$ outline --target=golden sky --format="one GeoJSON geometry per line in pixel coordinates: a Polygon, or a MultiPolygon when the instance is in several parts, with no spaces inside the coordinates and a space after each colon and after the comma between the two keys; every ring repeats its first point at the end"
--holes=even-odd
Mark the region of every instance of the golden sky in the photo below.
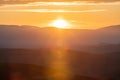
{"type": "Polygon", "coordinates": [[[51,23],[50,22],[60,17],[64,18],[68,22],[71,24],[70,28],[81,28],[94,29],[107,26],[110,25],[116,25],[120,24],[120,2],[119,0],[113,1],[112,0],[110,1],[93,2],[87,1],[82,1],[60,2],[32,2],[24,4],[10,4],[12,3],[6,4],[1,4],[0,9],[0,24],[7,24],[12,25],[10,24],[21,25],[31,25],[43,27],[49,27],[47,26],[51,23]]]}

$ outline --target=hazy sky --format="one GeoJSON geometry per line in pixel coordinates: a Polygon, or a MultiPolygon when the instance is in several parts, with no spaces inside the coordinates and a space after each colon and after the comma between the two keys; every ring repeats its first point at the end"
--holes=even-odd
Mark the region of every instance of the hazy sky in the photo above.
{"type": "Polygon", "coordinates": [[[8,24],[25,25],[33,25],[42,27],[47,26],[51,23],[51,21],[56,19],[59,17],[61,17],[68,21],[71,25],[70,27],[75,28],[98,28],[110,25],[116,25],[120,24],[120,0],[76,0],[78,1],[73,0],[31,0],[31,2],[27,0],[25,1],[21,0],[13,1],[15,0],[10,0],[4,1],[6,0],[1,0],[0,3],[0,24],[8,24]],[[61,2],[57,2],[55,1],[61,1],[61,2]],[[65,1],[67,1],[66,2],[62,2],[62,1],[65,1]],[[36,2],[38,1],[42,1],[40,2],[36,2]],[[47,1],[46,2],[42,2],[43,1],[47,1]],[[54,1],[54,2],[50,2],[50,1],[54,1]],[[22,4],[17,4],[20,3],[22,4]]]}

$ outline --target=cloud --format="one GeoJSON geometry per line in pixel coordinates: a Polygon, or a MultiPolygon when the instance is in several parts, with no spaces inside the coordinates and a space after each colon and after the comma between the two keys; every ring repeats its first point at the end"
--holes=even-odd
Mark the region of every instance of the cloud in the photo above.
{"type": "Polygon", "coordinates": [[[36,2],[75,2],[73,1],[78,2],[76,1],[80,2],[78,1],[83,1],[87,2],[85,1],[90,2],[116,2],[120,1],[120,0],[0,0],[0,5],[9,4],[22,4],[36,2]]]}
{"type": "Polygon", "coordinates": [[[0,10],[0,12],[33,12],[37,13],[41,12],[39,13],[46,12],[57,12],[55,13],[60,12],[58,13],[62,12],[67,13],[67,12],[72,13],[77,13],[75,12],[79,13],[83,13],[94,12],[101,12],[106,10],[99,10],[95,9],[87,10],[61,10],[55,9],[57,10],[53,9],[26,9],[24,10],[0,10]]]}
{"type": "Polygon", "coordinates": [[[111,2],[105,3],[103,2],[99,3],[89,2],[91,3],[87,2],[83,2],[79,1],[80,2],[76,1],[78,2],[74,1],[76,2],[36,2],[25,4],[21,4],[7,5],[2,6],[5,7],[13,7],[11,6],[16,7],[31,7],[29,6],[34,7],[47,6],[69,6],[67,7],[72,6],[91,6],[102,5],[100,6],[105,5],[113,5],[111,6],[116,5],[120,5],[120,1],[118,2],[111,2]]]}
{"type": "Polygon", "coordinates": [[[0,12],[100,12],[107,11],[109,9],[113,10],[114,8],[118,9],[116,8],[120,7],[120,2],[110,2],[106,3],[104,2],[98,3],[90,2],[92,3],[86,2],[79,2],[81,1],[77,2],[75,1],[73,2],[36,2],[25,4],[19,4],[9,5],[5,5],[0,7],[0,12]]]}

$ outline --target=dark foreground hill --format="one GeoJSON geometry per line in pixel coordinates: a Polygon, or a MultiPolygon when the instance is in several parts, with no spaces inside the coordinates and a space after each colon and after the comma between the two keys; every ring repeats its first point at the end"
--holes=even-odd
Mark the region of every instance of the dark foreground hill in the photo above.
{"type": "MultiPolygon", "coordinates": [[[[0,49],[0,71],[1,75],[0,76],[2,80],[9,80],[7,76],[12,76],[13,79],[15,77],[22,78],[18,80],[50,80],[46,77],[49,75],[45,73],[51,68],[49,67],[50,63],[49,60],[54,51],[53,50],[45,49],[34,50],[26,49],[0,49]]],[[[66,56],[68,68],[70,75],[69,74],[70,80],[120,80],[120,52],[109,53],[103,54],[99,54],[87,53],[78,51],[66,50],[58,49],[60,52],[64,51],[66,56]]],[[[52,72],[57,71],[53,69],[52,72]]],[[[67,74],[66,72],[63,73],[67,74]]]]}
{"type": "MultiPolygon", "coordinates": [[[[52,80],[48,78],[49,74],[45,73],[48,69],[48,67],[35,65],[31,64],[27,64],[15,63],[8,63],[10,64],[6,63],[2,63],[1,65],[0,63],[0,79],[3,80],[52,80]]],[[[86,76],[74,75],[70,75],[70,76],[69,80],[98,80],[100,79],[96,79],[91,77],[86,76]]]]}

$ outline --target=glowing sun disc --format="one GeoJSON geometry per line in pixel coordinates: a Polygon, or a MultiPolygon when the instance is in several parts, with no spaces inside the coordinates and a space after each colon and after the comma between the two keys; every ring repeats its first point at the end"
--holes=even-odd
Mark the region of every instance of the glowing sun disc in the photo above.
{"type": "Polygon", "coordinates": [[[54,21],[53,21],[51,25],[52,26],[58,28],[66,28],[70,25],[69,24],[66,20],[62,19],[58,19],[54,21]]]}

